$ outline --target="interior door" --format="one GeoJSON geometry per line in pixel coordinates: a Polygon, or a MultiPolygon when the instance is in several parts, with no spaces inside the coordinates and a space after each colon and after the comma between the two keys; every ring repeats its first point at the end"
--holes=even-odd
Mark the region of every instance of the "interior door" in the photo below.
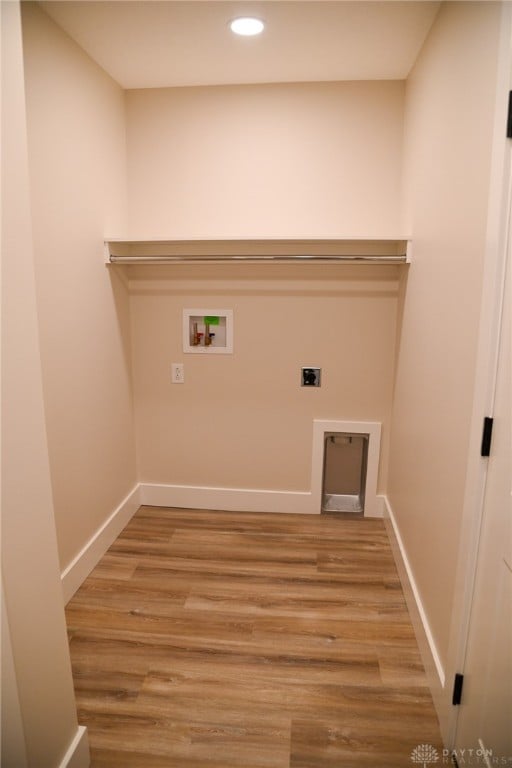
{"type": "Polygon", "coordinates": [[[512,767],[512,504],[511,489],[512,467],[511,438],[512,434],[511,325],[511,233],[509,232],[506,274],[504,281],[504,296],[495,397],[493,431],[487,478],[474,593],[471,611],[461,704],[458,713],[455,746],[455,753],[460,766],[468,764],[470,754],[473,765],[504,765],[512,767]]]}

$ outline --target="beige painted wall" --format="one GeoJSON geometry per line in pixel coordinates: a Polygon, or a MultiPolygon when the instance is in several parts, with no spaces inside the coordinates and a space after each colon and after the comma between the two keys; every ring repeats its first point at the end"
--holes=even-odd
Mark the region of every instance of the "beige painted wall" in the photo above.
{"type": "Polygon", "coordinates": [[[443,5],[409,80],[406,92],[404,172],[407,224],[414,236],[413,264],[407,283],[393,411],[388,492],[442,664],[446,664],[464,492],[474,383],[489,186],[499,24],[499,5],[492,3],[450,3],[443,5]]]}
{"type": "Polygon", "coordinates": [[[398,82],[361,82],[207,87],[127,91],[129,170],[129,224],[131,237],[259,237],[396,236],[399,223],[399,199],[404,83],[398,82]]]}
{"type": "Polygon", "coordinates": [[[66,566],[132,489],[136,481],[131,392],[128,305],[126,290],[116,271],[110,271],[103,265],[102,242],[106,231],[123,227],[126,201],[124,92],[35,5],[23,2],[23,24],[27,98],[30,175],[35,246],[38,311],[48,443],[61,567],[66,566]]]}
{"type": "MultiPolygon", "coordinates": [[[[268,271],[243,267],[233,270],[183,272],[152,282],[134,280],[132,287],[132,328],[138,464],[141,481],[276,490],[310,490],[313,418],[383,421],[384,427],[380,481],[383,488],[386,471],[396,317],[396,272],[363,269],[322,273],[315,269],[268,271]],[[235,353],[231,356],[206,357],[182,354],[181,312],[188,306],[234,309],[235,353]],[[314,391],[299,388],[301,366],[315,364],[323,368],[322,388],[314,391]],[[185,361],[185,385],[170,385],[170,362],[185,361]]],[[[371,82],[169,89],[127,92],[130,229],[133,237],[234,237],[359,235],[366,237],[397,234],[403,106],[403,82],[371,82]]]]}
{"type": "Polygon", "coordinates": [[[398,277],[394,267],[337,267],[322,271],[308,265],[300,267],[241,267],[234,278],[232,268],[210,268],[209,277],[198,278],[191,267],[173,273],[173,278],[150,279],[145,267],[131,283],[133,352],[138,462],[140,481],[272,490],[310,490],[313,418],[380,421],[384,424],[381,469],[381,488],[385,481],[393,369],[398,277]],[[232,309],[234,313],[234,354],[212,356],[182,353],[182,310],[186,308],[232,309]],[[322,367],[322,388],[315,389],[300,388],[300,368],[309,365],[322,367]],[[178,360],[185,363],[185,384],[170,383],[170,365],[178,360]]]}
{"type": "MultiPolygon", "coordinates": [[[[397,323],[397,271],[350,270],[328,282],[309,273],[247,270],[242,274],[178,271],[178,280],[153,279],[141,270],[131,281],[132,347],[129,337],[129,305],[121,273],[101,265],[102,235],[124,234],[129,225],[132,236],[197,237],[396,235],[400,228],[399,203],[404,94],[403,83],[338,83],[137,91],[127,94],[129,218],[125,219],[125,98],[121,90],[34,5],[23,6],[31,185],[36,257],[36,282],[48,445],[61,566],[66,566],[132,487],[136,480],[130,375],[134,374],[138,467],[141,481],[299,490],[309,487],[312,418],[375,419],[385,424],[379,488],[385,491],[388,456],[391,463],[388,491],[442,661],[446,655],[467,454],[484,243],[498,13],[494,3],[448,3],[443,8],[406,87],[404,228],[414,233],[414,266],[409,275],[398,358],[394,416],[390,423],[397,323]],[[235,354],[228,357],[191,357],[181,352],[181,309],[192,305],[235,309],[235,354]],[[324,377],[321,390],[300,390],[298,376],[302,364],[320,364],[324,377]],[[185,385],[170,385],[170,361],[185,361],[185,385]]],[[[68,710],[67,652],[53,634],[63,628],[57,596],[57,576],[40,404],[32,402],[38,372],[31,276],[24,274],[9,296],[14,317],[22,307],[24,323],[12,327],[12,350],[30,349],[28,367],[20,368],[13,352],[9,383],[13,407],[10,438],[25,434],[32,450],[13,464],[14,475],[33,458],[36,466],[28,484],[10,487],[20,492],[3,535],[17,537],[7,562],[6,601],[21,605],[36,583],[44,591],[48,649],[58,667],[55,710],[65,732],[76,726],[68,710]],[[33,558],[34,578],[23,579],[17,569],[33,558]],[[27,527],[33,535],[23,544],[27,527]]],[[[18,683],[21,708],[34,674],[54,674],[53,667],[30,667],[32,613],[8,611],[14,657],[30,662],[18,683]]],[[[37,702],[28,700],[36,734],[60,741],[64,732],[38,717],[37,702]]]]}
{"type": "Polygon", "coordinates": [[[53,768],[59,764],[78,731],[61,589],[44,418],[37,321],[30,208],[20,17],[18,3],[1,3],[2,103],[2,336],[2,600],[2,700],[2,765],[6,768],[53,768]]]}

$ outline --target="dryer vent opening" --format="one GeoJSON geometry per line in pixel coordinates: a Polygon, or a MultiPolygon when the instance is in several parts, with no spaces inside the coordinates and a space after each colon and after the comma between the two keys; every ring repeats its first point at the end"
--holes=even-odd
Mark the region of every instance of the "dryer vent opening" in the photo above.
{"type": "Polygon", "coordinates": [[[369,434],[337,432],[325,432],[324,437],[324,452],[322,498],[322,512],[340,512],[363,513],[365,504],[365,493],[368,457],[369,434]]]}

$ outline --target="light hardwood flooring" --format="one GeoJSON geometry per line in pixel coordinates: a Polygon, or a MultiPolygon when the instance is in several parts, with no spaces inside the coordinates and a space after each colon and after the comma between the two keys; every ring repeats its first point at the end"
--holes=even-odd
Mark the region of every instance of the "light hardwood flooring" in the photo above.
{"type": "Polygon", "coordinates": [[[142,507],[68,604],[66,611],[79,722],[88,727],[93,768],[341,768],[414,766],[410,754],[420,743],[442,748],[437,720],[383,522],[373,519],[321,516],[253,514],[142,507]]]}

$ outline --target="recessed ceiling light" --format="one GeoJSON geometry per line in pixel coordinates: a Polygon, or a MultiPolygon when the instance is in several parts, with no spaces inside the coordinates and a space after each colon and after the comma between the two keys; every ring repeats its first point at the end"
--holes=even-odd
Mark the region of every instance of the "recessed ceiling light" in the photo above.
{"type": "Polygon", "coordinates": [[[264,24],[262,20],[252,17],[240,17],[233,20],[230,24],[230,28],[235,34],[245,36],[252,36],[260,34],[264,28],[264,24]]]}

